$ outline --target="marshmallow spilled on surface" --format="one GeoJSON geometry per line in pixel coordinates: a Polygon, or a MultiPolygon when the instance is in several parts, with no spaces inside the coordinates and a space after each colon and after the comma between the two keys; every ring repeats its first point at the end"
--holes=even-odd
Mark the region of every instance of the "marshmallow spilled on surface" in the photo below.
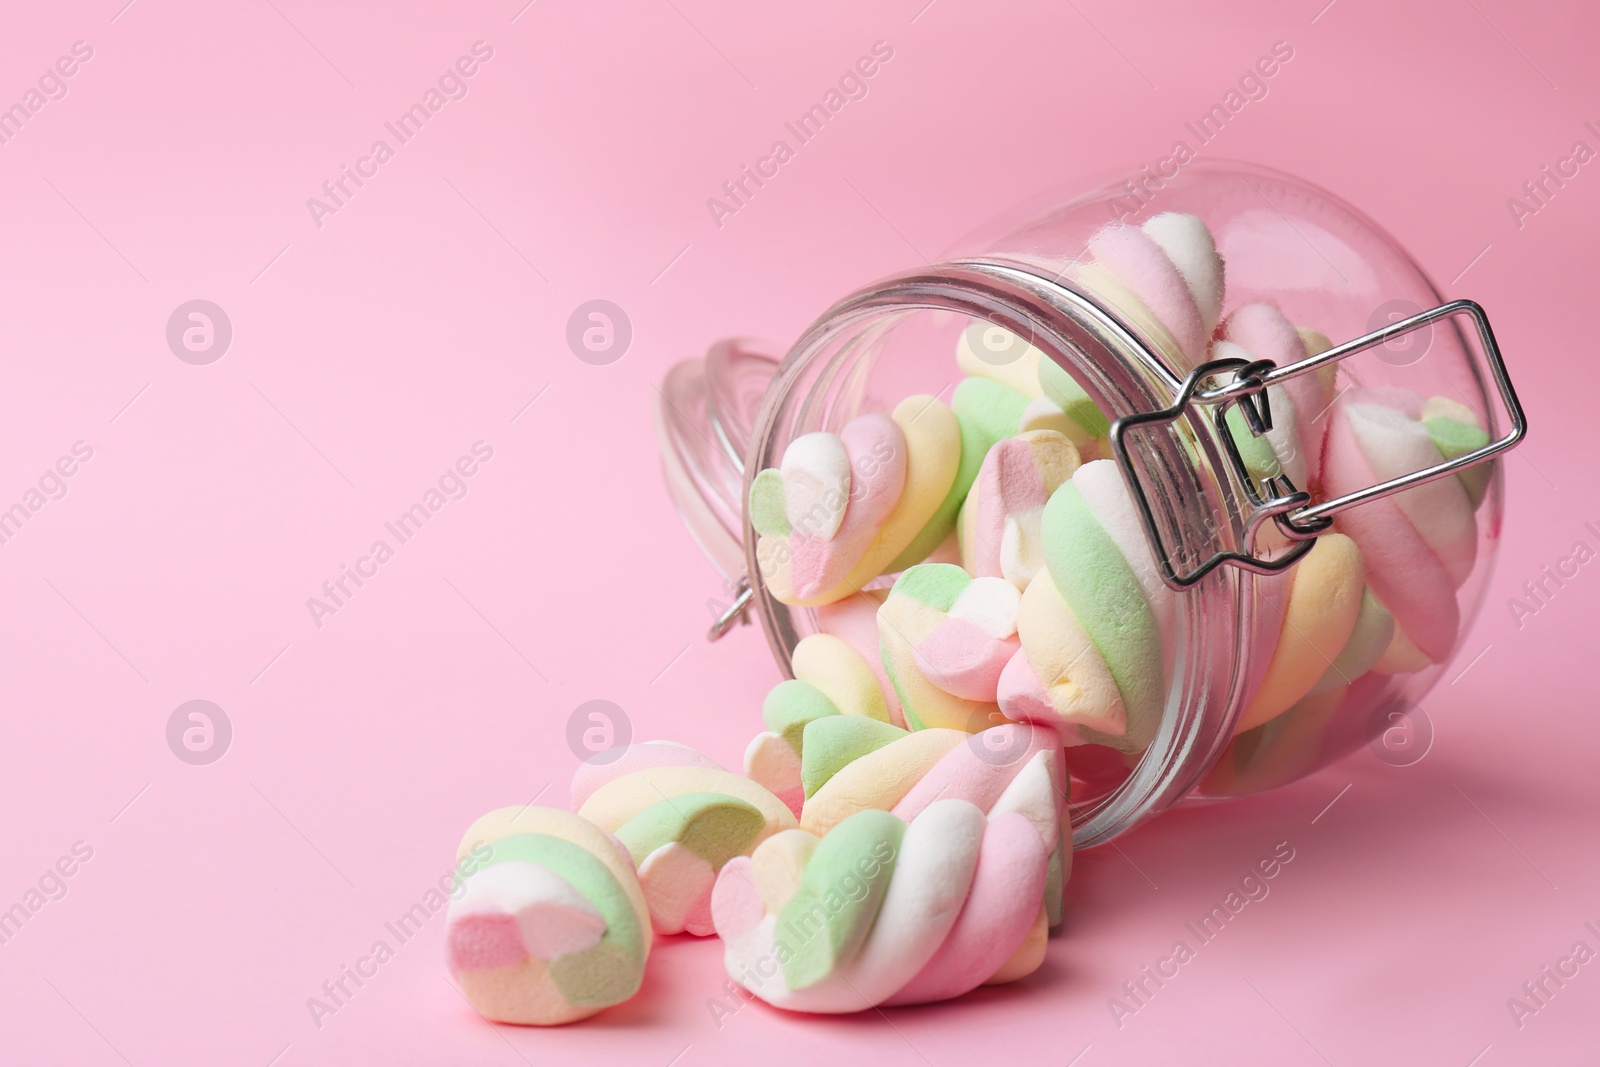
{"type": "Polygon", "coordinates": [[[960,995],[986,982],[1013,980],[1033,972],[1043,960],[1047,919],[1044,901],[1047,879],[1046,846],[1025,815],[1006,811],[990,817],[969,801],[952,798],[934,801],[908,820],[878,809],[862,809],[819,838],[802,829],[776,835],[747,859],[734,860],[718,880],[712,909],[730,977],[755,996],[778,1007],[813,1013],[855,1012],[879,1005],[924,1003],[960,995]]]}
{"type": "Polygon", "coordinates": [[[579,803],[577,782],[574,791],[578,815],[616,838],[635,864],[655,932],[667,935],[686,932],[700,936],[710,935],[710,892],[718,871],[731,857],[747,854],[770,835],[797,825],[789,806],[757,782],[724,769],[685,747],[657,742],[628,746],[620,757],[601,764],[587,763],[579,771],[584,797],[579,803]]]}
{"type": "MultiPolygon", "coordinates": [[[[750,484],[749,512],[766,589],[786,605],[813,607],[818,628],[792,651],[793,677],[769,692],[740,776],[682,745],[648,741],[579,767],[571,789],[576,815],[533,807],[495,811],[469,828],[461,853],[488,847],[490,858],[466,875],[446,928],[448,966],[470,1003],[492,1020],[540,1024],[570,1022],[627,999],[638,989],[653,933],[719,934],[730,976],[762,1001],[795,1011],[831,1013],[933,1001],[1030,974],[1042,962],[1048,928],[1059,923],[1071,860],[1066,747],[1081,746],[1074,773],[1129,767],[1160,727],[1182,638],[1184,600],[1164,583],[1120,470],[1107,458],[1108,418],[1065,370],[1024,339],[976,322],[957,339],[956,362],[966,374],[946,405],[927,395],[796,440],[750,484]]],[[[1476,567],[1479,508],[1494,472],[1482,466],[1339,514],[1334,528],[1291,571],[1244,582],[1255,622],[1237,738],[1205,783],[1215,793],[1266,788],[1312,768],[1343,707],[1372,705],[1394,674],[1423,670],[1451,655],[1461,628],[1456,592],[1476,567]]],[[[1101,229],[1071,280],[1149,342],[1177,374],[1212,357],[1292,363],[1331,344],[1266,302],[1224,309],[1224,267],[1206,227],[1192,216],[1169,214],[1101,229]]],[[[1489,442],[1482,416],[1452,399],[1340,384],[1331,366],[1272,388],[1273,429],[1255,438],[1234,411],[1229,430],[1256,478],[1279,474],[1321,500],[1478,450],[1489,442]]],[[[1262,547],[1285,547],[1269,526],[1262,547]]]]}
{"type": "Polygon", "coordinates": [[[579,1020],[632,997],[640,987],[651,938],[649,910],[630,859],[617,842],[585,818],[550,808],[512,807],[494,811],[474,823],[463,837],[457,859],[487,848],[490,857],[465,878],[462,894],[449,905],[445,937],[447,965],[460,991],[478,1012],[492,1021],[536,1025],[555,1025],[579,1020]]]}

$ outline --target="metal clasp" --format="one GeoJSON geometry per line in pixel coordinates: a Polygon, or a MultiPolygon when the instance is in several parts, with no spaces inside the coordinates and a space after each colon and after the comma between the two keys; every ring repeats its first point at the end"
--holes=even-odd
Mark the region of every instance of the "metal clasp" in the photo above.
{"type": "Polygon", "coordinates": [[[1488,460],[1518,444],[1526,435],[1526,420],[1483,308],[1473,301],[1457,299],[1284,367],[1267,360],[1224,359],[1201,364],[1185,379],[1172,406],[1161,410],[1122,417],[1110,427],[1110,445],[1138,510],[1164,581],[1175,590],[1188,589],[1224,563],[1252,572],[1269,574],[1287,569],[1310,551],[1319,535],[1330,528],[1336,513],[1452,474],[1488,460]],[[1252,435],[1259,437],[1274,426],[1267,388],[1375,347],[1443,319],[1460,315],[1470,316],[1511,427],[1504,436],[1476,450],[1423,469],[1316,504],[1283,473],[1263,479],[1258,489],[1225,419],[1230,404],[1237,404],[1252,435]],[[1170,424],[1187,414],[1191,405],[1211,405],[1218,438],[1251,507],[1246,523],[1245,546],[1253,550],[1256,530],[1269,518],[1294,545],[1268,560],[1248,552],[1218,552],[1196,568],[1184,574],[1177,573],[1126,445],[1127,432],[1139,426],[1170,424]]]}
{"type": "Polygon", "coordinates": [[[714,621],[707,634],[707,640],[713,642],[717,641],[733,628],[735,624],[747,621],[745,617],[754,595],[750,580],[747,575],[742,575],[737,583],[735,600],[714,621]]]}

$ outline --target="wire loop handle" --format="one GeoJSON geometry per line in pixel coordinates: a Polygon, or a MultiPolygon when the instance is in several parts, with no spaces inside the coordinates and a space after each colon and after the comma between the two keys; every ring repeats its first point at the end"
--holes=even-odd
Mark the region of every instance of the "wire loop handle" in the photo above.
{"type": "Polygon", "coordinates": [[[1222,359],[1197,366],[1183,382],[1171,407],[1123,417],[1110,426],[1111,448],[1140,516],[1164,582],[1177,591],[1188,589],[1224,563],[1265,575],[1289,568],[1313,548],[1316,537],[1330,529],[1337,512],[1410,489],[1487,461],[1518,444],[1526,436],[1526,418],[1508,374],[1484,310],[1472,300],[1454,300],[1284,367],[1267,360],[1222,359]],[[1283,473],[1264,478],[1258,489],[1226,421],[1227,408],[1236,403],[1251,434],[1257,438],[1274,427],[1267,388],[1380,345],[1443,319],[1463,315],[1472,318],[1485,359],[1505,409],[1510,427],[1504,436],[1461,456],[1316,504],[1283,473]],[[1213,421],[1224,451],[1252,509],[1246,521],[1245,546],[1253,547],[1256,529],[1269,518],[1295,545],[1270,559],[1238,551],[1217,552],[1195,569],[1179,575],[1158,528],[1153,510],[1130,457],[1126,434],[1139,426],[1171,424],[1189,413],[1191,405],[1214,407],[1213,421]]]}

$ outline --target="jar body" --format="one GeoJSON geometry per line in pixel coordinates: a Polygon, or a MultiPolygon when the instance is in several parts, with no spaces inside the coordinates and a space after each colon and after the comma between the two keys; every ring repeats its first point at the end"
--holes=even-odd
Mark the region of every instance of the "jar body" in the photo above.
{"type": "MultiPolygon", "coordinates": [[[[756,612],[786,675],[796,643],[811,633],[856,631],[900,570],[923,559],[962,559],[962,536],[935,528],[844,597],[816,603],[772,589],[774,538],[758,535],[745,502],[758,473],[782,467],[789,445],[806,434],[838,432],[863,413],[889,412],[910,395],[957,407],[974,377],[1038,394],[1076,416],[1057,420],[1085,460],[1113,461],[1105,425],[1170,406],[1195,365],[1229,354],[1289,363],[1439,304],[1438,290],[1380,228],[1328,194],[1283,175],[1239,165],[1195,165],[1158,189],[1110,186],[1021,207],[961,243],[943,264],[887,279],[836,304],[776,363],[745,346],[724,346],[703,366],[674,369],[658,413],[670,480],[701,543],[732,579],[730,540],[740,545],[756,612]]],[[[1296,546],[1258,513],[1264,486],[1296,489],[1315,501],[1361,488],[1350,481],[1410,473],[1461,444],[1440,427],[1495,438],[1498,417],[1485,380],[1453,319],[1443,319],[1315,375],[1316,384],[1267,390],[1275,424],[1261,434],[1196,407],[1126,438],[1122,480],[1143,490],[1148,530],[1117,526],[1118,548],[1145,579],[1145,597],[1160,604],[1160,687],[1148,721],[1114,739],[1092,732],[1067,749],[1077,847],[1105,841],[1175,802],[1245,795],[1295,780],[1374,741],[1400,761],[1426,743],[1417,703],[1446,668],[1482,597],[1500,530],[1502,496],[1497,462],[1443,479],[1339,515],[1320,558],[1269,574],[1222,565],[1170,597],[1148,582],[1155,556],[1167,555],[1170,575],[1192,574],[1219,552],[1275,560],[1296,546]],[[1444,561],[1431,585],[1407,576],[1394,542],[1444,561]],[[1358,576],[1327,579],[1343,553],[1358,576]],[[1295,601],[1296,571],[1308,575],[1295,601]]]]}

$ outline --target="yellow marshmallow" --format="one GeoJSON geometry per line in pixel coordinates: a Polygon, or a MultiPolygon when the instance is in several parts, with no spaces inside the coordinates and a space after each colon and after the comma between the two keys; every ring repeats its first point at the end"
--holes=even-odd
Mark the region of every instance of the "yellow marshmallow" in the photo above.
{"type": "Polygon", "coordinates": [[[1039,361],[1044,357],[1043,352],[1002,327],[976,320],[962,330],[957,342],[956,356],[959,369],[968,375],[984,377],[1004,385],[1030,398],[1041,396],[1042,391],[1038,378],[1039,361]],[[971,335],[975,329],[981,329],[986,337],[989,331],[999,331],[1008,341],[1002,345],[1006,356],[1010,356],[1014,346],[1020,346],[1020,353],[1003,363],[990,361],[973,349],[971,335]]]}
{"type": "Polygon", "coordinates": [[[1121,751],[1133,751],[1142,746],[1128,746],[1122,737],[1126,729],[1126,710],[1119,691],[1103,657],[1062,596],[1047,569],[1039,572],[1024,591],[1018,608],[1017,627],[1023,652],[1062,720],[1090,733],[1094,743],[1106,744],[1121,751]]]}
{"type": "Polygon", "coordinates": [[[816,686],[842,714],[864,716],[887,722],[891,721],[887,703],[876,678],[869,665],[848,643],[830,634],[816,633],[803,638],[793,650],[791,662],[794,678],[816,686]]]}
{"type": "Polygon", "coordinates": [[[947,496],[957,474],[961,453],[961,431],[954,413],[934,397],[921,394],[903,399],[890,415],[905,437],[907,456],[905,483],[898,501],[851,572],[834,587],[818,595],[801,598],[794,593],[788,574],[788,552],[776,553],[770,573],[767,560],[762,556],[763,577],[774,596],[784,603],[796,606],[814,606],[831,603],[857,592],[880,573],[919,534],[947,496]]]}
{"type": "Polygon", "coordinates": [[[1236,732],[1253,729],[1287,710],[1308,693],[1342,651],[1356,624],[1365,587],[1364,561],[1358,545],[1345,534],[1322,534],[1314,550],[1294,567],[1288,605],[1273,658],[1259,687],[1238,722],[1236,732]]]}
{"type": "Polygon", "coordinates": [[[1031,974],[1041,966],[1045,957],[1049,934],[1048,911],[1042,904],[1038,916],[1022,942],[1005,964],[983,983],[987,985],[999,985],[1018,980],[1031,974]]]}
{"type": "Polygon", "coordinates": [[[1074,278],[1094,296],[1109,305],[1109,310],[1137,332],[1171,360],[1174,367],[1182,367],[1185,362],[1181,349],[1166,326],[1150,309],[1143,300],[1102,264],[1096,262],[1083,265],[1074,271],[1074,278]]]}
{"type": "Polygon", "coordinates": [[[793,813],[767,789],[743,776],[725,770],[698,766],[660,766],[617,777],[596,790],[576,813],[608,833],[614,833],[630,820],[654,804],[689,793],[710,793],[727,795],[751,804],[762,814],[766,824],[762,837],[796,826],[793,813]]]}
{"type": "Polygon", "coordinates": [[[751,856],[751,873],[767,914],[778,915],[799,888],[806,865],[818,842],[818,837],[799,828],[780,832],[758,846],[751,856]]]}
{"type": "MultiPolygon", "coordinates": [[[[627,896],[639,919],[641,928],[647,932],[651,929],[649,909],[631,860],[616,841],[599,827],[570,813],[548,808],[525,805],[496,809],[479,818],[465,831],[457,851],[457,865],[476,847],[521,834],[540,834],[565,840],[585,850],[599,860],[627,896]]],[[[485,979],[487,985],[495,985],[494,981],[485,979]]]]}
{"type": "Polygon", "coordinates": [[[911,733],[852,761],[839,770],[805,802],[800,822],[801,828],[820,836],[852,814],[865,809],[891,810],[940,759],[957,745],[968,742],[972,736],[963,730],[934,728],[911,733]]]}

